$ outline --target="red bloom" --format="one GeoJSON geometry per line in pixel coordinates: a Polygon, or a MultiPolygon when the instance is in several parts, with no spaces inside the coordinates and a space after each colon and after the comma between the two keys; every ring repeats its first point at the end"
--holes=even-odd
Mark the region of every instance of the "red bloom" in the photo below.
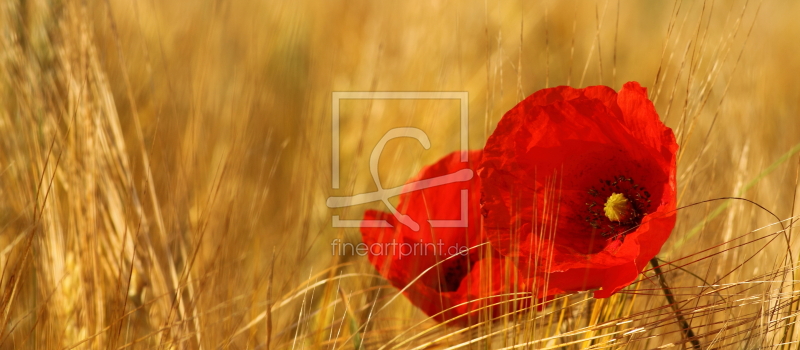
{"type": "MultiPolygon", "coordinates": [[[[489,253],[488,245],[467,250],[487,241],[482,235],[479,215],[480,179],[476,174],[470,180],[425,188],[413,182],[452,174],[463,169],[475,170],[480,162],[482,151],[470,151],[469,157],[470,163],[462,163],[458,152],[452,153],[432,165],[426,167],[413,179],[409,180],[405,188],[414,190],[401,195],[397,208],[400,213],[410,216],[419,226],[419,232],[397,221],[393,214],[371,210],[365,213],[364,220],[386,220],[394,227],[361,227],[362,238],[369,248],[369,259],[373,266],[398,289],[404,290],[404,295],[415,305],[428,315],[442,321],[466,314],[489,304],[501,302],[501,294],[514,290],[511,283],[504,283],[506,276],[517,276],[505,273],[514,266],[505,266],[505,260],[495,252],[489,253]],[[462,220],[462,190],[466,190],[466,225],[452,223],[443,227],[432,227],[428,220],[462,220]]],[[[468,323],[465,316],[455,322],[462,324],[468,323]]],[[[472,324],[478,320],[473,317],[472,324]]]]}
{"type": "Polygon", "coordinates": [[[604,85],[577,89],[564,86],[541,90],[530,96],[506,113],[487,142],[479,175],[483,184],[482,210],[485,231],[494,248],[504,256],[516,258],[520,271],[528,271],[539,288],[547,288],[547,295],[571,291],[595,289],[594,297],[608,297],[634,281],[639,273],[658,252],[675,225],[676,189],[676,143],[672,131],[661,122],[644,88],[635,82],[629,82],[617,93],[604,85]]]}

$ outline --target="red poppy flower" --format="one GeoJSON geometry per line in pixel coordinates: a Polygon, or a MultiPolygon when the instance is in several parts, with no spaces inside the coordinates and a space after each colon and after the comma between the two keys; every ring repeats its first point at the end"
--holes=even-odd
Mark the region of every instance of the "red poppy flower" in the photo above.
{"type": "Polygon", "coordinates": [[[547,294],[596,289],[594,297],[608,297],[634,281],[639,273],[658,252],[675,225],[676,189],[676,143],[672,130],[662,123],[644,88],[635,82],[628,82],[618,93],[604,85],[577,89],[564,86],[541,90],[528,97],[505,114],[488,140],[479,172],[483,185],[482,210],[485,231],[494,248],[504,256],[515,258],[521,271],[530,271],[539,288],[547,288],[547,294]]]}
{"type": "MultiPolygon", "coordinates": [[[[433,164],[422,169],[420,173],[406,184],[396,209],[401,213],[410,216],[419,226],[418,232],[401,223],[390,213],[368,210],[364,216],[365,220],[386,220],[394,227],[366,227],[362,224],[361,230],[363,242],[367,244],[369,261],[392,285],[401,290],[410,301],[428,315],[439,321],[445,321],[502,301],[502,295],[514,290],[513,283],[504,283],[508,276],[517,276],[512,265],[506,266],[505,260],[486,246],[469,249],[487,241],[482,234],[480,218],[480,178],[476,175],[467,181],[450,183],[426,188],[417,181],[444,176],[465,169],[475,170],[481,159],[482,152],[478,150],[469,152],[469,163],[462,163],[458,152],[452,153],[433,164]],[[451,222],[445,225],[431,225],[428,220],[462,220],[465,213],[467,218],[460,223],[451,222]],[[462,198],[463,189],[467,198],[462,198]],[[465,199],[466,209],[461,203],[465,199]]],[[[465,316],[454,321],[460,325],[469,322],[465,316]]],[[[503,311],[499,305],[494,311],[503,311]]]]}

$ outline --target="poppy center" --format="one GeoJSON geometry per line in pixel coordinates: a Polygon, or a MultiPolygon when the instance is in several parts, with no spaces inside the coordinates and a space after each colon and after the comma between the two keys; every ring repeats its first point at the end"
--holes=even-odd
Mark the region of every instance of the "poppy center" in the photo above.
{"type": "Polygon", "coordinates": [[[615,222],[619,222],[624,221],[631,216],[631,212],[633,208],[628,200],[623,194],[619,193],[613,193],[608,198],[604,206],[605,216],[611,221],[615,222]]]}
{"type": "Polygon", "coordinates": [[[465,256],[461,256],[449,260],[439,266],[440,271],[438,276],[439,282],[439,288],[440,292],[453,292],[459,289],[461,283],[469,273],[472,265],[476,261],[471,261],[465,256]]]}
{"type": "Polygon", "coordinates": [[[617,239],[624,240],[625,236],[634,231],[640,223],[643,216],[650,212],[651,200],[651,194],[642,186],[636,183],[632,178],[620,175],[608,180],[599,178],[600,188],[593,186],[587,191],[589,196],[586,205],[587,213],[581,216],[589,225],[593,235],[596,231],[603,237],[613,240],[617,239]]]}

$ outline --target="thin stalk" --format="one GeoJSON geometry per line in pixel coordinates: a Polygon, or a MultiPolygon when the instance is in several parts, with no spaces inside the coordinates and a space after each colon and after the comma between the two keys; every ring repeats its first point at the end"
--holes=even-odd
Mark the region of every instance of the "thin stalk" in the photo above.
{"type": "Polygon", "coordinates": [[[695,335],[689,324],[685,319],[678,308],[676,301],[672,293],[660,268],[657,258],[654,257],[650,262],[656,276],[658,277],[659,283],[669,304],[676,316],[678,322],[686,339],[690,341],[694,349],[703,349],[698,339],[695,338],[695,335]]]}

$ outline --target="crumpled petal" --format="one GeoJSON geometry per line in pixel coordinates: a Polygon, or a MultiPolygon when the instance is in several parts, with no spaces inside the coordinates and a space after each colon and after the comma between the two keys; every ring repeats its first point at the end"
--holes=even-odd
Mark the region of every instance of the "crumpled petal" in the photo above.
{"type": "Polygon", "coordinates": [[[675,179],[677,146],[672,131],[661,122],[644,88],[635,82],[629,82],[617,93],[608,87],[598,86],[579,89],[564,86],[541,90],[528,97],[506,113],[487,142],[482,165],[479,171],[483,185],[482,210],[486,234],[495,249],[504,256],[517,258],[519,270],[532,270],[547,281],[549,294],[602,288],[594,293],[596,297],[607,297],[631,283],[650,259],[656,255],[668,237],[675,223],[676,189],[675,179]],[[644,208],[640,224],[615,239],[598,234],[607,228],[593,228],[588,222],[600,223],[587,208],[603,206],[605,200],[588,195],[593,188],[607,187],[601,182],[619,177],[632,178],[638,187],[628,195],[640,194],[636,204],[644,208]]]}
{"type": "Polygon", "coordinates": [[[361,227],[362,240],[369,247],[389,247],[385,249],[370,249],[368,256],[372,266],[394,286],[404,291],[405,296],[430,317],[448,309],[454,308],[435,317],[439,321],[449,320],[471,310],[469,305],[456,306],[469,300],[467,285],[481,284],[482,270],[471,268],[485,257],[491,257],[492,252],[487,253],[481,247],[469,249],[487,241],[481,232],[480,207],[480,179],[475,173],[470,180],[420,189],[418,181],[440,177],[465,169],[475,170],[481,160],[482,150],[470,151],[468,163],[462,163],[458,152],[451,153],[432,165],[423,168],[418,175],[407,182],[405,189],[414,190],[401,195],[397,209],[400,213],[410,216],[419,226],[419,230],[415,231],[398,221],[393,214],[371,210],[364,213],[364,220],[387,220],[393,227],[361,227]],[[462,220],[462,191],[467,191],[467,210],[466,227],[432,227],[428,220],[462,220]]]}

